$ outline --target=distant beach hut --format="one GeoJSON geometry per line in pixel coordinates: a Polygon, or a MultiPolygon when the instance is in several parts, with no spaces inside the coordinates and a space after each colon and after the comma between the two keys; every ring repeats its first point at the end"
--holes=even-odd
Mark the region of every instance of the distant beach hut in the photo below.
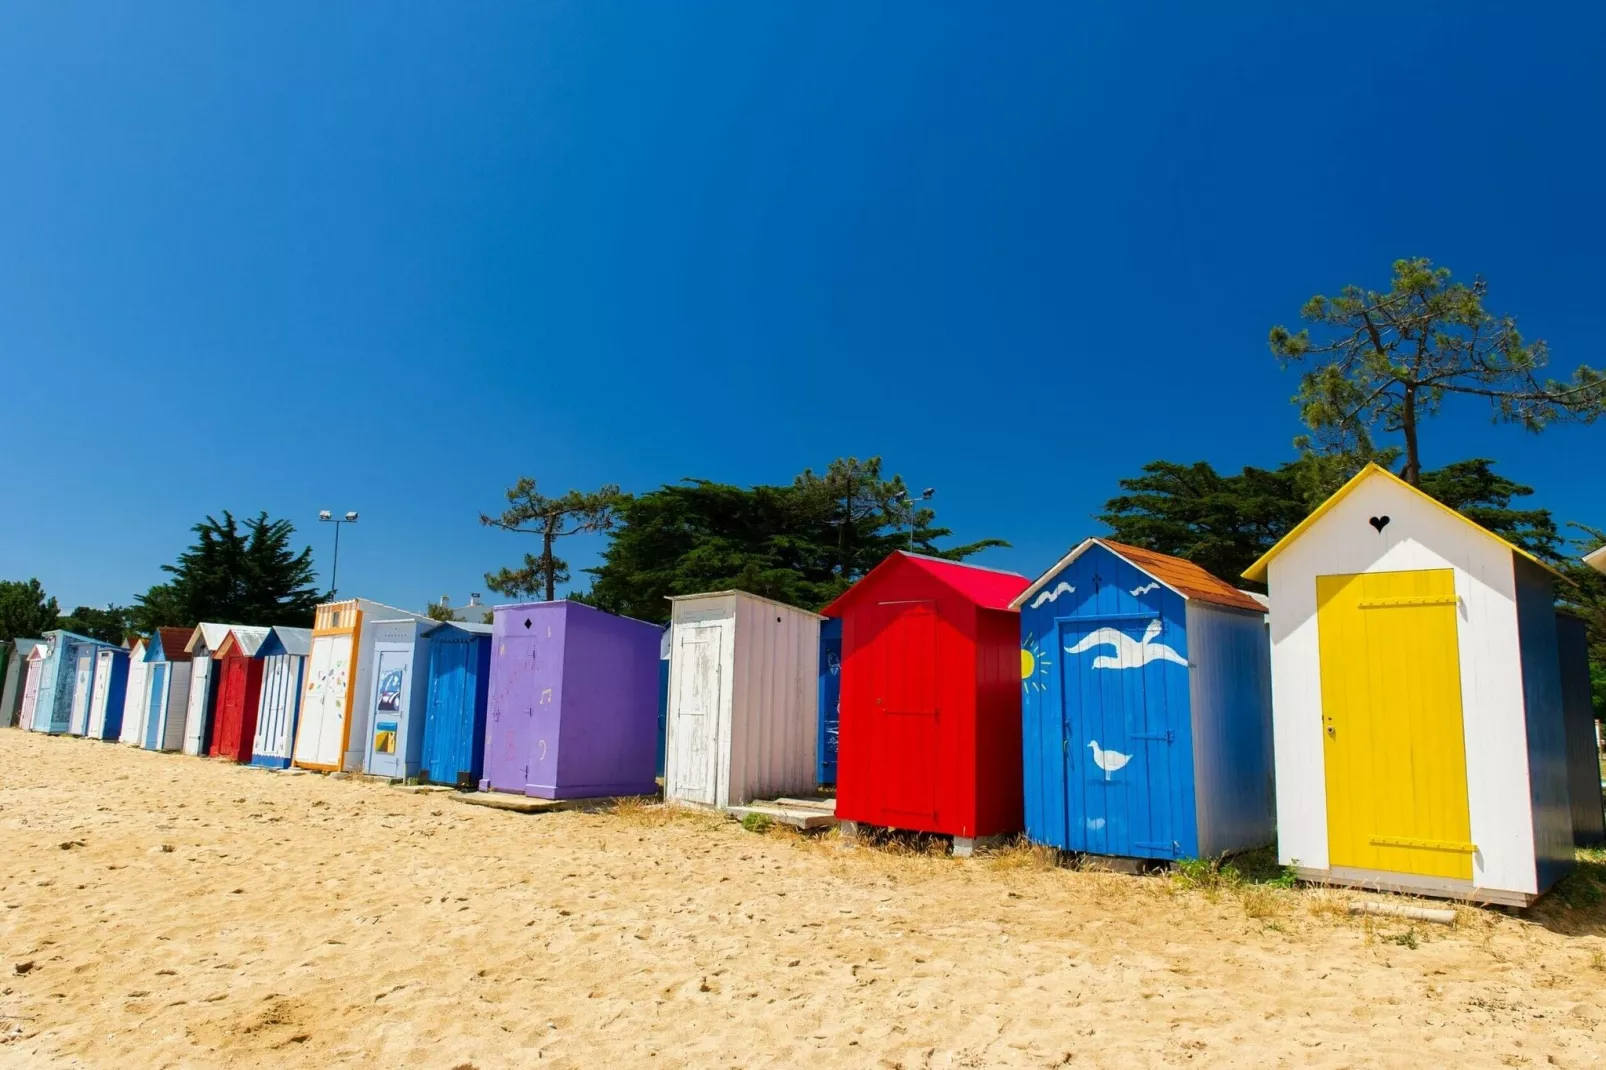
{"type": "Polygon", "coordinates": [[[18,638],[13,640],[7,653],[7,669],[4,684],[0,691],[0,727],[9,727],[21,724],[21,714],[29,671],[29,656],[34,648],[43,644],[43,639],[18,638]]]}
{"type": "Polygon", "coordinates": [[[230,625],[204,622],[194,628],[185,648],[191,656],[190,668],[191,674],[184,724],[183,753],[197,756],[207,753],[211,740],[216,703],[218,676],[215,663],[215,654],[220,649],[230,630],[230,625]]]}
{"type": "Polygon", "coordinates": [[[97,650],[90,696],[86,737],[103,741],[116,741],[120,735],[129,674],[130,655],[127,649],[105,646],[97,650]]]}
{"type": "Polygon", "coordinates": [[[191,656],[186,649],[194,628],[163,627],[157,629],[148,642],[145,657],[147,669],[146,687],[147,691],[146,725],[143,745],[146,749],[158,751],[178,751],[182,747],[191,676],[191,656]]]}
{"type": "Polygon", "coordinates": [[[226,757],[238,763],[250,762],[256,728],[264,664],[260,652],[271,631],[265,627],[232,626],[213,656],[218,680],[213,732],[208,752],[213,757],[226,757]]]}
{"type": "Polygon", "coordinates": [[[672,643],[664,786],[666,800],[724,809],[771,797],[812,793],[817,773],[819,614],[745,592],[731,590],[671,598],[672,643]]]}
{"type": "Polygon", "coordinates": [[[653,761],[660,631],[657,625],[613,615],[576,602],[556,601],[495,606],[482,790],[510,792],[549,800],[654,793],[653,761]]]}
{"type": "Polygon", "coordinates": [[[1147,859],[1205,858],[1272,843],[1275,835],[1269,641],[1263,604],[1189,561],[1104,539],[1087,539],[1078,545],[1010,603],[1020,613],[1025,825],[1030,840],[1069,851],[1147,859]]]}
{"type": "Polygon", "coordinates": [[[252,742],[251,764],[274,769],[286,768],[290,765],[312,636],[312,629],[274,626],[258,650],[262,665],[256,728],[252,742]]]}
{"type": "Polygon", "coordinates": [[[1279,855],[1305,879],[1521,906],[1530,904],[1573,867],[1575,855],[1552,569],[1377,465],[1366,466],[1244,573],[1269,585],[1279,855]]]}
{"type": "Polygon", "coordinates": [[[96,652],[111,645],[63,630],[53,630],[45,633],[47,652],[42,660],[36,704],[31,728],[44,733],[84,735],[87,730],[89,709],[93,686],[96,652]]]}
{"type": "Polygon", "coordinates": [[[669,684],[670,674],[672,629],[666,626],[662,630],[660,636],[658,708],[656,752],[655,763],[656,777],[661,780],[665,773],[667,719],[669,684]]]}
{"type": "Polygon", "coordinates": [[[368,722],[370,726],[363,766],[365,773],[399,780],[417,776],[421,760],[427,689],[427,671],[430,642],[424,635],[435,626],[431,620],[409,617],[392,620],[369,620],[363,628],[373,633],[369,641],[374,657],[374,669],[368,701],[368,722]]]}
{"type": "Polygon", "coordinates": [[[146,726],[146,712],[148,708],[148,666],[145,659],[149,643],[143,638],[137,638],[131,646],[128,655],[128,666],[122,717],[118,738],[121,743],[138,746],[143,744],[146,726]]]}
{"type": "Polygon", "coordinates": [[[818,708],[819,712],[817,781],[823,786],[834,786],[837,778],[841,680],[842,620],[829,618],[821,622],[819,658],[818,708]]]}
{"type": "Polygon", "coordinates": [[[492,625],[463,622],[442,622],[424,632],[429,645],[422,751],[419,774],[430,782],[474,789],[482,776],[492,634],[492,625]]]}
{"type": "Polygon", "coordinates": [[[300,712],[296,729],[292,763],[297,767],[325,771],[360,771],[369,748],[370,699],[373,695],[375,630],[365,627],[367,621],[429,620],[426,616],[358,597],[317,606],[300,712]]]}
{"type": "Polygon", "coordinates": [[[1593,707],[1587,632],[1584,620],[1570,612],[1558,611],[1557,616],[1557,634],[1561,673],[1562,699],[1567,737],[1567,774],[1575,845],[1582,847],[1594,847],[1606,842],[1606,811],[1603,807],[1602,778],[1596,734],[1597,721],[1593,707]]]}
{"type": "Polygon", "coordinates": [[[1031,581],[1015,574],[896,550],[821,612],[843,620],[843,659],[836,815],[844,821],[950,835],[957,854],[968,854],[976,839],[1017,832],[1022,822],[1019,617],[1009,604],[1031,581]]]}
{"type": "Polygon", "coordinates": [[[19,709],[19,726],[25,730],[33,730],[33,722],[38,711],[38,701],[41,681],[46,660],[49,656],[49,642],[41,639],[27,655],[24,690],[19,709]]]}

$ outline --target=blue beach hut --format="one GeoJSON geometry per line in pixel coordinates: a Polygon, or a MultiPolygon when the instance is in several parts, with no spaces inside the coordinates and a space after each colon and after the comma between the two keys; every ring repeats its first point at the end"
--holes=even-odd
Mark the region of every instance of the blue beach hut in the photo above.
{"type": "Polygon", "coordinates": [[[837,761],[841,680],[842,620],[838,618],[828,618],[822,622],[819,648],[818,737],[817,779],[819,784],[834,786],[837,778],[837,761]]]}
{"type": "Polygon", "coordinates": [[[43,634],[48,648],[42,664],[32,726],[34,730],[51,734],[86,734],[94,678],[96,655],[100,649],[117,649],[114,645],[59,629],[43,634]]]}
{"type": "Polygon", "coordinates": [[[1189,561],[1104,539],[1087,539],[1014,600],[1020,613],[1025,815],[1028,838],[1068,851],[1148,859],[1209,857],[1273,842],[1275,831],[1269,641],[1263,604],[1189,561]]]}
{"type": "Polygon", "coordinates": [[[190,667],[191,656],[185,649],[194,629],[172,627],[159,627],[146,646],[145,659],[147,670],[145,686],[148,690],[145,733],[143,743],[145,749],[161,751],[176,751],[182,748],[185,718],[191,676],[190,667]]]}
{"type": "Polygon", "coordinates": [[[422,632],[428,643],[427,689],[420,775],[432,783],[476,788],[483,772],[484,748],[492,625],[448,621],[422,632]]]}

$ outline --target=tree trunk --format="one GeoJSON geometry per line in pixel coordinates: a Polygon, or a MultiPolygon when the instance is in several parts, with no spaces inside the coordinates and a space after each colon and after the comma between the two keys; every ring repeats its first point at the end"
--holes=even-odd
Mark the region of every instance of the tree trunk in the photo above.
{"type": "Polygon", "coordinates": [[[1419,488],[1421,471],[1415,407],[1415,387],[1407,386],[1404,392],[1401,427],[1404,436],[1406,457],[1402,478],[1411,485],[1419,488]]]}
{"type": "Polygon", "coordinates": [[[542,565],[545,582],[545,599],[548,603],[555,599],[555,569],[553,553],[554,534],[552,521],[550,517],[543,533],[543,546],[542,565]]]}

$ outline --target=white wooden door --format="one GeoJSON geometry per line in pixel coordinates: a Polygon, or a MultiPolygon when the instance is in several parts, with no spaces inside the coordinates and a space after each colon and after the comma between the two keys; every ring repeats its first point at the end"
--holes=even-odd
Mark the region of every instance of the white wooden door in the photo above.
{"type": "Polygon", "coordinates": [[[88,724],[88,736],[100,740],[104,735],[105,723],[108,712],[110,684],[115,655],[111,650],[101,650],[97,654],[88,724]]]}
{"type": "Polygon", "coordinates": [[[128,675],[123,710],[123,719],[119,741],[126,744],[141,745],[145,734],[145,712],[148,700],[147,667],[143,661],[136,661],[131,659],[128,675]]]}
{"type": "Polygon", "coordinates": [[[200,755],[205,732],[211,673],[213,662],[209,655],[197,653],[191,663],[191,681],[184,723],[183,753],[190,755],[200,755]]]}
{"type": "Polygon", "coordinates": [[[19,717],[19,725],[25,729],[31,729],[35,715],[42,667],[42,661],[28,661],[24,686],[24,695],[19,717]]]}
{"type": "Polygon", "coordinates": [[[727,621],[680,627],[675,654],[678,675],[676,712],[670,737],[666,768],[667,795],[675,798],[711,806],[718,802],[720,701],[722,678],[722,650],[727,621]]]}
{"type": "Polygon", "coordinates": [[[296,697],[294,693],[295,681],[291,670],[292,658],[287,655],[277,655],[265,659],[260,698],[257,732],[252,753],[276,757],[288,757],[289,712],[296,697]]]}
{"type": "Polygon", "coordinates": [[[308,665],[306,690],[303,698],[300,723],[296,733],[295,762],[338,768],[343,760],[344,734],[347,698],[349,694],[353,635],[316,635],[312,641],[308,665]]]}
{"type": "Polygon", "coordinates": [[[69,728],[71,734],[81,736],[86,734],[91,687],[94,674],[94,655],[88,652],[83,652],[77,658],[69,728]]]}

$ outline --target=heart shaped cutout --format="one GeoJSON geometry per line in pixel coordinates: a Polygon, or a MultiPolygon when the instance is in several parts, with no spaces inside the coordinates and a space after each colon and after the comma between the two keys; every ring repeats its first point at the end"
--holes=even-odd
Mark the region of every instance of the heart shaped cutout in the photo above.
{"type": "Polygon", "coordinates": [[[1389,524],[1391,518],[1386,514],[1381,516],[1374,516],[1369,518],[1369,522],[1379,534],[1389,524]]]}

